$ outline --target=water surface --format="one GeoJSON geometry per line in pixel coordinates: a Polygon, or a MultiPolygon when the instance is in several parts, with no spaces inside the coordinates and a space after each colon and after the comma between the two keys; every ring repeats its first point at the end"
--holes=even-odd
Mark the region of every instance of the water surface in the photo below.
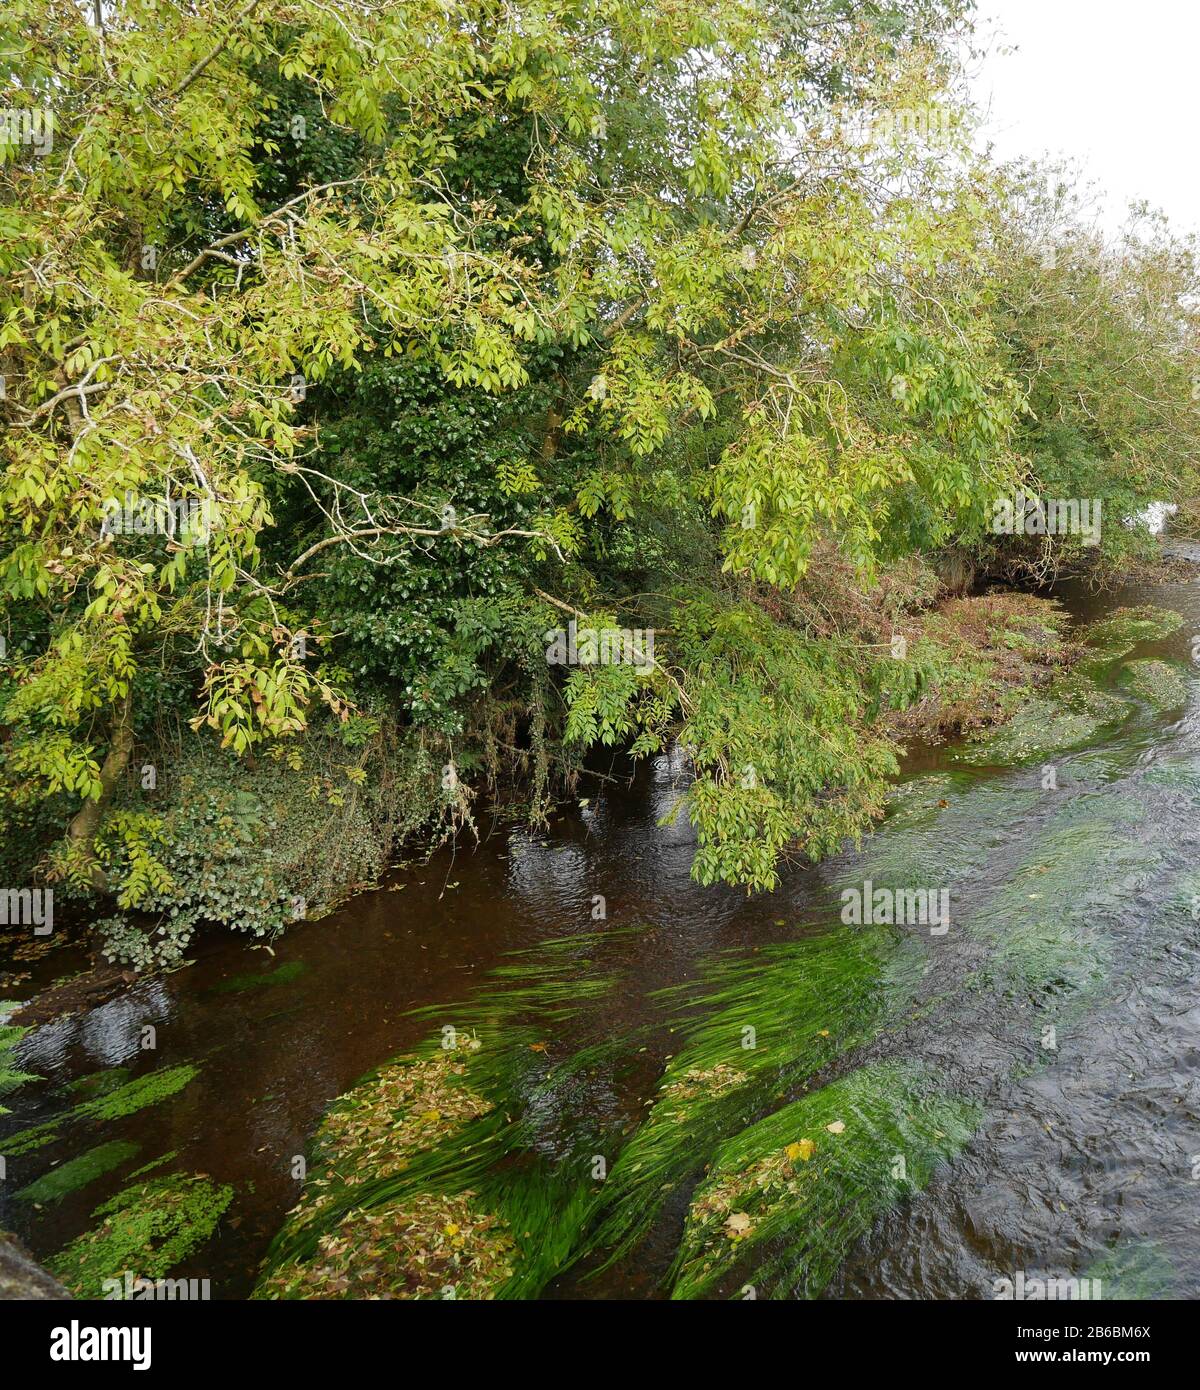
{"type": "MultiPolygon", "coordinates": [[[[201,1173],[236,1190],[217,1237],[180,1272],[211,1278],[215,1297],[245,1297],[267,1245],[301,1190],[291,1172],[329,1103],[372,1067],[427,1038],[430,1025],[411,1010],[476,1000],[507,954],[556,938],[613,932],[605,967],[618,970],[622,986],[567,1027],[545,1021],[546,1045],[564,1054],[594,1038],[628,1039],[629,1060],[588,1101],[636,1122],[655,1093],[664,1059],[675,1049],[672,1007],[656,990],[702,980],[715,960],[761,957],[764,947],[840,930],[841,889],[862,879],[950,888],[952,930],[908,943],[921,953],[918,994],[908,1013],[839,1059],[830,1074],[885,1056],[920,1061],[982,1106],[983,1120],[965,1151],[850,1251],[827,1295],[857,1298],[991,1297],[995,1278],[1023,1270],[1081,1274],[1096,1266],[1125,1292],[1193,1299],[1200,1290],[1200,1013],[1200,934],[1191,899],[1200,893],[1200,693],[1193,678],[1188,707],[1165,717],[1140,707],[1114,732],[1053,760],[1055,787],[1047,789],[1043,762],[1014,768],[964,765],[950,748],[923,751],[909,762],[909,794],[862,851],[789,872],[775,895],[752,897],[691,882],[692,835],[685,822],[659,826],[685,785],[678,758],[660,757],[627,782],[619,764],[540,835],[493,822],[480,843],[444,852],[324,920],[295,929],[268,953],[233,935],[202,942],[194,967],[143,982],[91,1012],[38,1027],[21,1047],[20,1062],[42,1078],[10,1096],[0,1136],[56,1116],[77,1098],[69,1083],[117,1066],[133,1076],[190,1063],[200,1071],[176,1096],[116,1121],[67,1124],[55,1142],[9,1160],[0,1217],[44,1259],[92,1224],[90,1213],[144,1163],[174,1153],[162,1170],[201,1173]],[[136,1146],[136,1156],[40,1211],[13,1194],[77,1153],[114,1140],[136,1146]],[[605,898],[605,922],[593,920],[596,894],[605,898]]],[[[595,1280],[585,1265],[548,1290],[558,1297],[656,1297],[677,1244],[690,1188],[676,1193],[637,1252],[595,1280]]],[[[1200,621],[1200,583],[1132,586],[1102,598],[1068,586],[1061,595],[1080,620],[1120,604],[1157,603],[1186,615],[1179,633],[1136,653],[1188,662],[1200,621]]],[[[37,966],[34,981],[62,970],[52,959],[37,966]]]]}

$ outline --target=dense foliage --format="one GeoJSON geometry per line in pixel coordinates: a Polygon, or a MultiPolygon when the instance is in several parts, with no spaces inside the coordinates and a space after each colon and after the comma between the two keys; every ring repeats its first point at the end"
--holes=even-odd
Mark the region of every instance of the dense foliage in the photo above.
{"type": "MultiPolygon", "coordinates": [[[[883,719],[962,671],[933,624],[920,652],[892,640],[934,600],[931,572],[1044,577],[1074,565],[1101,577],[1146,545],[1122,520],[1154,498],[1188,500],[1197,441],[1193,251],[1145,219],[1114,247],[1087,231],[1056,173],[993,168],[975,152],[956,59],[970,41],[967,0],[459,0],[224,0],[191,10],[153,0],[9,0],[0,22],[0,66],[17,120],[0,133],[0,753],[5,865],[152,915],[171,959],[201,919],[267,932],[379,874],[405,834],[469,821],[472,789],[519,781],[536,816],[600,745],[648,755],[677,738],[693,768],[678,807],[696,826],[698,878],[769,888],[784,855],[822,856],[872,823],[895,760],[883,719]],[[993,534],[997,497],[1028,493],[1104,502],[1101,540],[993,534]],[[652,631],[649,661],[548,663],[553,629],[652,631]],[[283,855],[259,845],[306,819],[354,825],[341,882],[298,883],[321,852],[317,825],[283,855]]],[[[124,959],[150,959],[137,919],[114,927],[124,959]]]]}

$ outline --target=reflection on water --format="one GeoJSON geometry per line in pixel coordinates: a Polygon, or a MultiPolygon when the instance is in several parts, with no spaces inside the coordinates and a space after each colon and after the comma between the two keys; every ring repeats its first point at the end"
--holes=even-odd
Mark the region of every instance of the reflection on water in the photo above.
{"type": "Polygon", "coordinates": [[[169,1019],[174,1007],[173,996],[162,979],[150,979],[141,982],[128,992],[80,1016],[69,1016],[44,1025],[33,1032],[22,1046],[22,1064],[32,1071],[42,1075],[62,1070],[71,1055],[81,1056],[96,1067],[114,1067],[134,1060],[147,1044],[154,1041],[159,1027],[169,1019]]]}
{"type": "MultiPolygon", "coordinates": [[[[624,983],[617,996],[595,1003],[592,1032],[629,1040],[641,1063],[594,1098],[607,1112],[642,1115],[675,1044],[659,989],[695,981],[722,952],[754,964],[763,947],[837,929],[841,889],[865,881],[948,885],[954,926],[944,939],[923,942],[918,1009],[861,1046],[845,1064],[895,1057],[926,1063],[983,1106],[983,1122],[965,1151],[909,1203],[883,1218],[851,1252],[828,1292],[839,1297],[990,1297],[994,1278],[1020,1270],[1082,1273],[1099,1262],[1114,1283],[1176,1298],[1200,1295],[1200,1227],[1192,1157],[1200,1152],[1200,935],[1191,904],[1200,891],[1200,698],[1185,709],[1167,718],[1141,709],[1102,741],[1056,760],[1056,789],[1043,789],[1040,766],[966,769],[936,750],[911,763],[918,776],[864,851],[788,874],[777,894],[751,899],[726,888],[700,889],[689,877],[693,838],[685,817],[661,828],[685,781],[679,758],[659,758],[627,786],[617,768],[540,836],[495,824],[480,845],[444,853],[328,919],[295,930],[269,955],[231,937],[207,943],[195,967],[142,983],[98,1009],[36,1029],[22,1049],[22,1064],[45,1079],[10,1096],[5,1134],[54,1118],[76,1101],[67,1084],[116,1065],[135,1076],[192,1062],[200,1074],[176,1096],[115,1121],[65,1124],[57,1141],[9,1161],[8,1195],[81,1150],[115,1138],[137,1143],[138,1160],[39,1212],[4,1195],[0,1219],[46,1257],[90,1225],[90,1211],[128,1179],[129,1168],[173,1152],[171,1166],[232,1184],[237,1195],[216,1239],[185,1272],[211,1277],[215,1296],[244,1296],[268,1241],[299,1194],[292,1170],[327,1104],[375,1064],[415,1044],[428,1030],[411,1009],[471,999],[507,952],[594,930],[597,895],[608,927],[643,925],[613,946],[624,983]],[[1058,1025],[1052,1047],[1043,1038],[1047,1017],[1058,1025]]],[[[1068,586],[1062,596],[1080,619],[1120,604],[1157,603],[1185,613],[1183,629],[1138,653],[1188,662],[1200,621],[1200,584],[1135,586],[1105,598],[1068,586]]],[[[677,1244],[686,1192],[634,1257],[596,1283],[564,1280],[558,1296],[651,1295],[677,1244]]],[[[547,1134],[570,1117],[545,1115],[547,1134]]]]}

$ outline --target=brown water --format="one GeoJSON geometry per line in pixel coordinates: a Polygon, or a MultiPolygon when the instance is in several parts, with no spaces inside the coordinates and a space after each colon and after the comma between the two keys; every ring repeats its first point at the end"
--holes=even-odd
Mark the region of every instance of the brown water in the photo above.
{"type": "MultiPolygon", "coordinates": [[[[860,854],[848,853],[815,870],[790,871],[776,894],[753,898],[691,882],[692,835],[687,825],[658,826],[683,787],[682,767],[669,757],[590,789],[590,805],[564,813],[542,837],[497,822],[479,845],[447,852],[324,920],[295,929],[268,954],[233,936],[206,942],[192,968],[143,982],[89,1013],[38,1027],[21,1046],[20,1063],[43,1078],[8,1097],[0,1136],[54,1116],[70,1104],[67,1082],[119,1065],[137,1074],[190,1062],[200,1075],[175,1097],[111,1123],[66,1125],[57,1142],[10,1161],[0,1193],[0,1221],[45,1258],[92,1224],[91,1212],[141,1165],[176,1150],[165,1171],[199,1172],[233,1186],[236,1195],[215,1239],[178,1273],[210,1277],[215,1297],[244,1297],[267,1245],[300,1192],[291,1172],[329,1102],[369,1069],[428,1035],[429,1025],[408,1015],[419,1006],[471,1000],[510,951],[593,930],[593,894],[606,898],[606,929],[645,924],[615,944],[622,991],[594,1008],[574,1037],[546,1023],[549,1044],[567,1051],[587,1036],[630,1037],[630,1064],[589,1100],[632,1118],[644,1112],[672,1043],[658,989],[696,979],[715,958],[838,927],[839,886],[902,860],[922,882],[950,883],[966,932],[949,934],[927,966],[937,1003],[848,1060],[884,1055],[927,1060],[984,1104],[985,1120],[967,1150],[850,1253],[828,1294],[839,1297],[987,1297],[995,1276],[1015,1270],[1077,1271],[1111,1248],[1140,1273],[1143,1293],[1179,1297],[1200,1296],[1200,1186],[1191,1171],[1200,1149],[1200,930],[1187,907],[1200,837],[1200,708],[1195,691],[1183,715],[1138,714],[1094,745],[1056,758],[1058,791],[1042,791],[1038,767],[964,768],[946,748],[914,758],[910,772],[951,774],[939,794],[944,806],[881,829],[860,854]],[[997,941],[1023,888],[1048,887],[1065,922],[1084,923],[1104,970],[1051,1053],[1039,1045],[1040,1001],[961,988],[997,941]],[[139,1144],[137,1157],[39,1212],[11,1194],[58,1163],[112,1138],[139,1144]],[[269,976],[283,965],[299,969],[277,982],[229,991],[240,976],[269,976]],[[145,1025],[156,1028],[155,1050],[140,1048],[145,1025]]],[[[675,1247],[688,1192],[681,1191],[636,1255],[594,1283],[572,1276],[550,1291],[554,1296],[652,1296],[675,1247]]],[[[1137,653],[1187,660],[1200,623],[1200,584],[1140,586],[1100,599],[1068,588],[1062,595],[1079,618],[1119,604],[1154,602],[1186,614],[1178,635],[1137,653]]],[[[65,953],[38,966],[43,975],[61,973],[65,953]]]]}

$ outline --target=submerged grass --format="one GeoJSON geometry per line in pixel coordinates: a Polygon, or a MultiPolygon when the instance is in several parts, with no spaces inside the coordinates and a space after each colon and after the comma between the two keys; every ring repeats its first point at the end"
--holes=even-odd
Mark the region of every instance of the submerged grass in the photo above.
{"type": "Polygon", "coordinates": [[[1109,793],[1100,812],[1093,796],[1070,802],[1039,838],[1035,853],[1015,868],[1002,891],[968,921],[967,930],[975,940],[995,947],[975,981],[984,988],[1042,1010],[1054,1023],[1067,1023],[1085,1008],[1110,969],[1112,948],[1102,927],[1106,917],[1121,911],[1133,886],[1156,871],[1162,856],[1138,838],[1136,831],[1146,812],[1136,802],[1122,802],[1109,793]]]}
{"type": "Polygon", "coordinates": [[[981,975],[983,983],[1013,997],[1019,997],[1044,1006],[1061,1000],[1074,1001],[1098,987],[1106,975],[1106,953],[1096,937],[1076,922],[1061,920],[1038,915],[1015,923],[999,944],[995,954],[981,975]]]}
{"type": "Polygon", "coordinates": [[[718,1147],[707,1176],[694,1194],[673,1274],[672,1298],[689,1299],[751,1287],[756,1298],[815,1298],[825,1288],[850,1249],[888,1208],[927,1184],[936,1167],[959,1153],[979,1123],[980,1108],[961,1098],[938,1094],[934,1077],[918,1065],[886,1062],[863,1067],[766,1117],[718,1147]]]}
{"type": "Polygon", "coordinates": [[[1133,696],[1160,712],[1168,712],[1179,708],[1187,702],[1189,686],[1186,676],[1177,665],[1157,660],[1137,660],[1124,663],[1118,674],[1118,683],[1133,696]]]}
{"type": "MultiPolygon", "coordinates": [[[[26,1082],[38,1078],[19,1069],[15,1061],[15,1048],[27,1031],[25,1028],[7,1024],[6,1019],[16,1006],[10,1003],[0,1005],[0,1097],[10,1093],[26,1082]]],[[[0,1115],[10,1112],[0,1103],[0,1115]]]]}
{"type": "Polygon", "coordinates": [[[130,1074],[128,1067],[118,1066],[85,1075],[67,1083],[66,1089],[87,1099],[93,1099],[101,1095],[105,1095],[123,1085],[129,1080],[130,1074]]]}
{"type": "Polygon", "coordinates": [[[1170,1260],[1158,1245],[1149,1241],[1128,1241],[1118,1243],[1091,1264],[1083,1277],[1100,1282],[1100,1296],[1107,1300],[1159,1300],[1171,1297],[1176,1279],[1176,1272],[1170,1260]]]}
{"type": "Polygon", "coordinates": [[[607,1264],[623,1256],[647,1232],[665,1203],[709,1163],[718,1146],[839,1055],[878,1033],[889,1020],[899,1018],[914,996],[925,962],[920,946],[888,928],[845,929],[720,963],[710,973],[698,999],[676,989],[661,996],[704,1011],[703,1016],[680,1022],[685,1044],[668,1063],[649,1115],[625,1147],[603,1188],[603,1214],[588,1246],[607,1251],[607,1264]]]}
{"type": "Polygon", "coordinates": [[[163,1101],[181,1090],[198,1075],[198,1067],[191,1065],[182,1065],[148,1073],[131,1081],[124,1081],[108,1090],[102,1089],[54,1119],[19,1131],[5,1139],[5,1151],[8,1156],[19,1156],[55,1141],[62,1126],[86,1119],[101,1122],[117,1119],[163,1101]]]}
{"type": "Polygon", "coordinates": [[[628,1039],[595,1043],[560,1061],[549,1032],[574,1023],[584,1006],[608,994],[616,980],[596,969],[590,956],[619,933],[550,942],[492,972],[494,986],[478,1004],[418,1011],[436,1030],[424,1046],[374,1072],[333,1106],[319,1130],[303,1197],[270,1249],[255,1297],[516,1298],[533,1296],[576,1256],[580,1233],[591,1215],[604,1165],[615,1144],[618,1116],[604,1102],[612,1091],[613,1069],[628,1052],[628,1039]]]}
{"type": "Polygon", "coordinates": [[[116,1169],[140,1151],[140,1144],[121,1141],[112,1141],[89,1150],[52,1169],[16,1193],[14,1199],[42,1205],[57,1201],[70,1193],[82,1188],[104,1174],[116,1169]]]}
{"type": "MultiPolygon", "coordinates": [[[[959,1151],[979,1121],[979,1108],[915,1063],[872,1062],[806,1095],[833,1063],[913,1017],[933,951],[926,937],[868,924],[721,959],[695,984],[659,993],[679,1040],[641,1124],[627,1135],[618,1106],[607,1106],[617,1065],[634,1051],[628,1038],[594,1043],[559,1061],[559,1043],[616,983],[595,966],[602,940],[575,939],[522,953],[493,975],[488,992],[469,1006],[422,1011],[434,1030],[426,1044],[382,1068],[333,1106],[317,1138],[304,1197],[273,1245],[255,1297],[530,1298],[586,1254],[606,1267],[629,1253],[674,1202],[691,1201],[670,1290],[676,1299],[734,1292],[745,1277],[759,1296],[816,1296],[879,1216],[959,1151]]],[[[1002,889],[980,905],[968,895],[963,973],[944,982],[966,1008],[968,982],[998,995],[1018,1035],[1030,1007],[1059,1024],[1086,1006],[1109,967],[1112,947],[1102,925],[1161,857],[1132,831],[1144,809],[1106,793],[1103,812],[1088,793],[1048,810],[1035,855],[1015,864],[1002,889]]],[[[1053,793],[1038,787],[983,782],[966,769],[913,783],[895,798],[887,835],[854,861],[855,885],[974,884],[996,854],[1021,853],[1005,831],[1053,793]]],[[[1054,678],[1031,720],[1059,719],[1024,736],[1019,721],[1002,732],[1018,760],[1124,717],[1132,707],[1077,669],[1054,678]]],[[[1137,643],[1178,623],[1140,611],[1096,644],[1107,667],[1137,643]]]]}
{"type": "Polygon", "coordinates": [[[302,975],[307,968],[306,963],[298,960],[281,964],[273,971],[263,973],[239,975],[219,983],[212,988],[214,993],[237,993],[255,989],[275,987],[288,983],[302,975]]]}

